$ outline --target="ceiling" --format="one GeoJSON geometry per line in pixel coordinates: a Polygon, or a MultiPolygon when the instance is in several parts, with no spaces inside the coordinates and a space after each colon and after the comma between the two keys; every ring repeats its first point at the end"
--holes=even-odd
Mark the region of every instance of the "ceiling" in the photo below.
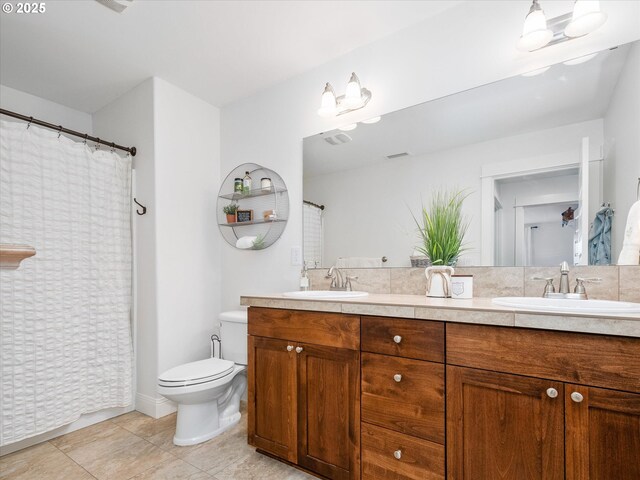
{"type": "Polygon", "coordinates": [[[384,115],[378,124],[359,124],[355,130],[344,132],[352,139],[348,143],[331,145],[324,138],[341,133],[337,129],[304,139],[304,177],[309,177],[369,166],[376,162],[389,162],[386,156],[406,152],[414,156],[422,155],[499,138],[503,138],[604,117],[629,51],[629,44],[613,50],[604,51],[585,63],[572,66],[561,64],[555,65],[540,75],[528,77],[518,76],[384,115]]]}
{"type": "Polygon", "coordinates": [[[0,83],[91,114],[151,76],[158,76],[217,106],[222,106],[318,66],[345,53],[456,6],[460,1],[248,1],[135,0],[121,15],[91,0],[58,0],[46,2],[46,12],[41,14],[0,14],[0,83]]]}

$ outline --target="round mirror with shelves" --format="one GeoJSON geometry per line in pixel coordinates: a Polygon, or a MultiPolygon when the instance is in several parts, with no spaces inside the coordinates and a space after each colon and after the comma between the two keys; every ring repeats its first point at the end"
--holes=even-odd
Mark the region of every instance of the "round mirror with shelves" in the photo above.
{"type": "Polygon", "coordinates": [[[238,166],[229,173],[222,183],[217,200],[217,222],[223,238],[231,245],[240,249],[260,250],[271,246],[282,234],[286,226],[289,214],[289,199],[286,186],[282,178],[274,171],[253,163],[247,163],[238,166]],[[248,175],[251,179],[250,186],[246,182],[240,182],[248,175]]]}

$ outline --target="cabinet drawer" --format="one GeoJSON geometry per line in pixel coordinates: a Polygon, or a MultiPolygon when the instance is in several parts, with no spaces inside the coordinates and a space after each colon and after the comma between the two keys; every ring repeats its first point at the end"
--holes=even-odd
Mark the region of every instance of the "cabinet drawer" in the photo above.
{"type": "Polygon", "coordinates": [[[495,327],[453,323],[446,326],[447,363],[450,364],[562,381],[572,383],[636,392],[640,392],[640,339],[633,338],[515,328],[495,327]]]}
{"type": "Polygon", "coordinates": [[[358,350],[360,345],[360,317],[356,315],[347,315],[335,313],[316,312],[250,307],[248,313],[248,334],[256,336],[284,339],[296,342],[302,342],[325,346],[337,347],[358,350]]]}
{"type": "Polygon", "coordinates": [[[362,371],[361,408],[363,421],[439,443],[444,443],[445,422],[444,377],[444,365],[430,362],[368,353],[362,353],[362,371]]]}
{"type": "Polygon", "coordinates": [[[361,443],[362,447],[362,480],[445,480],[445,470],[444,446],[368,424],[363,423],[361,443]]]}
{"type": "Polygon", "coordinates": [[[444,324],[440,322],[379,317],[362,317],[362,350],[371,352],[438,362],[444,362],[444,324]]]}

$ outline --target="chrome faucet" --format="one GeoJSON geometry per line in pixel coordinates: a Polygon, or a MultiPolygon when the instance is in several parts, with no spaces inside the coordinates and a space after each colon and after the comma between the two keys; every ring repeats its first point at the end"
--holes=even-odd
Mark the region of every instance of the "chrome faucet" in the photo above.
{"type": "Polygon", "coordinates": [[[560,269],[561,275],[560,280],[559,293],[564,294],[568,294],[570,290],[569,280],[568,275],[569,271],[569,267],[568,262],[564,261],[560,265],[560,269]]]}
{"type": "Polygon", "coordinates": [[[334,265],[328,271],[325,278],[331,278],[330,290],[352,291],[352,287],[351,280],[356,280],[359,278],[356,276],[352,276],[348,275],[344,278],[339,268],[334,265]]]}
{"type": "Polygon", "coordinates": [[[570,293],[569,272],[569,266],[568,262],[564,261],[560,265],[560,283],[559,292],[556,293],[552,277],[546,278],[534,277],[533,280],[544,280],[546,283],[542,296],[545,298],[581,299],[588,299],[584,283],[596,283],[601,281],[601,278],[576,278],[576,285],[572,293],[570,293]]]}

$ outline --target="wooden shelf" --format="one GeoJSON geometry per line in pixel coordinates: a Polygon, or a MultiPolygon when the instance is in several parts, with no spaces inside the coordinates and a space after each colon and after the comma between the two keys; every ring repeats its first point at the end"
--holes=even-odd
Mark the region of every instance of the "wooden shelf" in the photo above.
{"type": "Polygon", "coordinates": [[[17,269],[20,265],[21,261],[36,254],[34,247],[26,245],[10,244],[0,244],[0,269],[17,269]]]}

